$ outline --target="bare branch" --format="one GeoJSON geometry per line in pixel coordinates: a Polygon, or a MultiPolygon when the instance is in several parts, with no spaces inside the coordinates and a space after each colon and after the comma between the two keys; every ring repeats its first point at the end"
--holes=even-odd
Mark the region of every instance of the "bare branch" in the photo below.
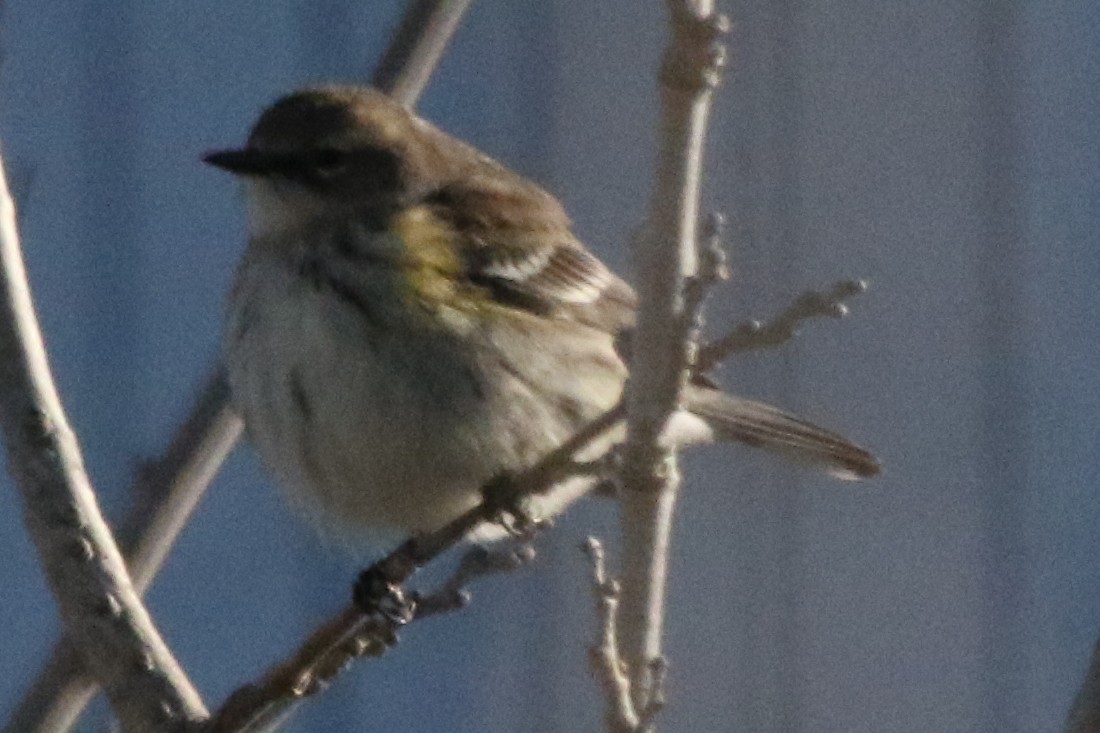
{"type": "Polygon", "coordinates": [[[649,695],[643,702],[642,709],[639,717],[638,730],[647,731],[652,729],[657,715],[664,707],[666,701],[665,684],[667,673],[667,661],[664,656],[653,657],[649,662],[648,672],[650,681],[649,695]]]}
{"type": "Polygon", "coordinates": [[[242,687],[233,693],[214,718],[210,733],[254,733],[273,729],[289,716],[303,700],[325,689],[348,664],[358,658],[380,656],[397,641],[397,632],[412,622],[464,608],[470,598],[466,586],[474,579],[492,574],[517,570],[534,557],[533,550],[525,544],[518,547],[488,549],[472,547],[463,557],[453,575],[436,591],[418,596],[410,616],[401,620],[380,614],[367,615],[352,605],[312,633],[292,656],[269,671],[259,682],[242,687]]]}
{"type": "MultiPolygon", "coordinates": [[[[420,618],[463,607],[462,602],[443,603],[441,594],[430,594],[426,608],[422,610],[413,602],[407,619],[376,613],[366,614],[354,604],[346,608],[312,634],[296,653],[267,673],[260,681],[246,686],[233,693],[215,716],[213,730],[218,733],[268,730],[275,720],[282,720],[302,697],[316,693],[335,678],[353,659],[363,656],[379,656],[395,642],[397,629],[420,618]]],[[[620,424],[624,411],[621,403],[605,413],[531,467],[502,481],[491,482],[494,495],[437,530],[411,538],[363,573],[399,588],[420,568],[463,540],[479,524],[500,520],[501,511],[514,511],[523,497],[548,490],[574,471],[576,454],[620,424]]],[[[452,584],[445,584],[441,592],[461,595],[461,586],[470,579],[509,565],[498,558],[486,558],[459,571],[452,584]]],[[[518,563],[525,557],[520,553],[512,561],[518,563]]]]}
{"type": "MultiPolygon", "coordinates": [[[[662,437],[677,406],[694,350],[690,339],[697,323],[696,310],[703,297],[689,284],[697,281],[698,242],[696,233],[703,143],[712,92],[718,82],[726,53],[722,40],[729,27],[725,17],[714,12],[712,0],[668,0],[671,36],[662,62],[660,144],[648,218],[635,247],[639,307],[628,392],[628,434],[622,461],[623,598],[620,608],[620,652],[628,667],[634,710],[656,710],[652,702],[660,697],[654,666],[661,657],[661,639],[671,519],[680,482],[674,454],[662,437]]],[[[652,729],[652,713],[638,720],[639,731],[652,729]]]]}
{"type": "Polygon", "coordinates": [[[461,609],[468,605],[470,596],[467,586],[475,579],[489,575],[512,572],[532,562],[535,557],[534,547],[528,540],[522,540],[519,544],[489,547],[473,546],[466,551],[452,576],[439,588],[427,594],[417,594],[415,598],[416,616],[420,618],[461,609]]]}
{"type": "MultiPolygon", "coordinates": [[[[240,436],[241,426],[228,401],[228,390],[219,366],[212,369],[203,392],[162,458],[150,466],[153,483],[141,485],[122,534],[134,577],[135,586],[140,593],[148,586],[187,518],[240,436]],[[147,507],[160,507],[150,514],[147,507]],[[143,526],[149,515],[154,518],[143,526]]],[[[372,85],[390,93],[409,107],[415,104],[471,0],[410,0],[397,33],[372,79],[372,85]]],[[[63,638],[21,702],[4,733],[63,733],[71,728],[96,691],[96,685],[69,650],[63,638]]]]}
{"type": "Polygon", "coordinates": [[[608,577],[603,546],[595,537],[589,537],[581,548],[589,558],[592,568],[592,588],[599,631],[597,641],[588,648],[590,667],[604,691],[607,704],[606,720],[608,729],[612,733],[631,733],[638,729],[639,717],[630,693],[631,682],[619,653],[619,644],[617,624],[620,590],[619,584],[608,577]]]}
{"type": "Polygon", "coordinates": [[[783,312],[767,322],[751,321],[739,325],[726,335],[715,341],[707,344],[701,349],[696,367],[699,373],[706,373],[733,353],[780,346],[794,338],[802,321],[819,317],[842,318],[848,315],[849,309],[845,301],[866,291],[869,285],[863,280],[836,282],[828,292],[809,291],[801,295],[783,312]]]}
{"type": "Polygon", "coordinates": [[[684,282],[683,328],[688,351],[686,359],[689,366],[693,368],[698,360],[698,348],[704,323],[704,307],[707,295],[716,283],[729,279],[729,270],[726,255],[723,246],[725,219],[721,214],[711,213],[704,223],[699,250],[699,261],[698,272],[684,282]]]}
{"type": "Polygon", "coordinates": [[[221,373],[215,373],[204,388],[191,415],[179,428],[162,457],[140,465],[134,490],[136,495],[135,503],[119,531],[120,543],[126,548],[135,586],[141,593],[146,590],[163,562],[174,540],[182,529],[198,501],[242,433],[244,425],[228,404],[228,388],[221,373]]]}
{"type": "Polygon", "coordinates": [[[81,712],[98,689],[96,681],[86,670],[73,646],[66,637],[61,637],[46,663],[39,672],[37,677],[26,692],[3,729],[3,733],[51,733],[68,731],[76,722],[81,712]]]}
{"type": "Polygon", "coordinates": [[[408,107],[415,105],[472,0],[410,0],[400,23],[372,77],[372,86],[389,93],[392,97],[408,107]]]}
{"type": "MultiPolygon", "coordinates": [[[[118,532],[119,545],[123,548],[134,586],[139,595],[144,593],[216,472],[233,447],[242,430],[241,422],[228,405],[227,387],[219,371],[215,371],[202,392],[189,418],[180,427],[160,459],[144,463],[137,472],[131,493],[135,502],[118,532]]],[[[64,732],[71,727],[98,688],[95,680],[83,670],[66,637],[57,645],[5,728],[5,733],[64,732]]]]}
{"type": "Polygon", "coordinates": [[[0,426],[4,434],[8,466],[21,495],[25,521],[67,629],[89,669],[105,687],[113,707],[127,730],[151,731],[206,716],[202,702],[156,630],[129,579],[123,560],[103,519],[85,470],[78,443],[68,424],[50,374],[45,349],[34,313],[17,234],[15,211],[0,164],[0,296],[0,426]]]}

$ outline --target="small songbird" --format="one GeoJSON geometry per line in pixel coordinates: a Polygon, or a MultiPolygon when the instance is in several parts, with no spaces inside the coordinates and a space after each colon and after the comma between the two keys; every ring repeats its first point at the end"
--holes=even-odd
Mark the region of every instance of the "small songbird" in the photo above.
{"type": "MultiPolygon", "coordinates": [[[[446,134],[374,89],[331,86],[294,92],[265,109],[243,148],[210,153],[204,160],[245,179],[249,240],[231,292],[224,346],[232,397],[260,457],[286,494],[322,526],[347,532],[421,532],[436,528],[479,502],[480,490],[491,478],[524,469],[617,403],[628,371],[616,347],[633,325],[636,295],[574,236],[563,208],[551,194],[472,147],[446,134]]],[[[842,477],[863,478],[879,471],[875,458],[844,438],[770,406],[726,394],[700,381],[687,387],[676,431],[683,442],[727,438],[758,446],[842,477]]],[[[591,487],[591,478],[567,481],[533,504],[534,514],[553,514],[591,487]]],[[[590,458],[609,448],[611,438],[589,447],[590,458]]]]}

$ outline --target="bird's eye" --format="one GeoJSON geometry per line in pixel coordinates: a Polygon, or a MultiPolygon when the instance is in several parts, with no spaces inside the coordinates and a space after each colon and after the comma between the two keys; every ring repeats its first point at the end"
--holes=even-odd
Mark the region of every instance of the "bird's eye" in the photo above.
{"type": "Polygon", "coordinates": [[[342,171],[346,164],[347,160],[347,156],[345,152],[332,148],[322,148],[314,154],[312,162],[314,168],[320,175],[328,177],[336,174],[342,171]]]}

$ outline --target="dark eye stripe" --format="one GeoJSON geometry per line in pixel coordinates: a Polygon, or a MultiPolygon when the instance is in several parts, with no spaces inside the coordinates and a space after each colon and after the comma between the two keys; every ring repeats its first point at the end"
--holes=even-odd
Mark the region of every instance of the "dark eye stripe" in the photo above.
{"type": "Polygon", "coordinates": [[[344,166],[347,161],[347,154],[343,151],[332,148],[323,148],[316,151],[313,155],[312,166],[319,172],[331,172],[344,166]]]}
{"type": "Polygon", "coordinates": [[[401,181],[400,161],[393,152],[376,148],[364,148],[349,150],[328,147],[297,154],[281,155],[275,171],[283,176],[320,191],[333,189],[335,179],[347,180],[344,176],[353,177],[355,182],[361,184],[363,193],[370,191],[396,192],[400,189],[401,181]]]}

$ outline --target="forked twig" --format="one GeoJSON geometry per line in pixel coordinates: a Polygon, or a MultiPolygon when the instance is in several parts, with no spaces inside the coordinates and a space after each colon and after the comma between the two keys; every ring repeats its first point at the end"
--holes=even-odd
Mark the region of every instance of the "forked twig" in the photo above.
{"type": "Polygon", "coordinates": [[[696,364],[699,373],[706,373],[733,354],[747,351],[780,346],[793,339],[803,321],[819,317],[842,318],[850,313],[846,301],[867,291],[868,283],[863,280],[838,281],[826,292],[809,291],[802,294],[779,315],[765,322],[751,321],[738,325],[726,335],[703,346],[700,351],[696,364]]]}
{"type": "Polygon", "coordinates": [[[639,719],[631,693],[631,679],[625,664],[619,654],[619,643],[617,623],[620,592],[619,583],[608,577],[604,550],[601,542],[590,536],[581,547],[590,560],[592,575],[592,590],[598,624],[597,640],[588,649],[589,662],[595,676],[603,689],[607,703],[605,717],[609,730],[613,733],[631,733],[637,730],[639,719]]]}

